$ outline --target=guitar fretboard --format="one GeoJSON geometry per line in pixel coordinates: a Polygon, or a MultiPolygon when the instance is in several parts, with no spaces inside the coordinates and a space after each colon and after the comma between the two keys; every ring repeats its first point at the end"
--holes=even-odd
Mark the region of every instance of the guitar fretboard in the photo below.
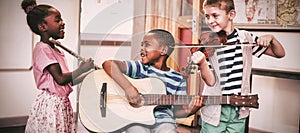
{"type": "MultiPolygon", "coordinates": [[[[171,95],[153,94],[145,94],[143,95],[144,101],[144,105],[180,105],[189,104],[193,97],[196,97],[192,95],[171,95]]],[[[229,104],[229,97],[225,96],[200,96],[203,97],[203,104],[206,105],[212,105],[225,104],[229,104]]]]}

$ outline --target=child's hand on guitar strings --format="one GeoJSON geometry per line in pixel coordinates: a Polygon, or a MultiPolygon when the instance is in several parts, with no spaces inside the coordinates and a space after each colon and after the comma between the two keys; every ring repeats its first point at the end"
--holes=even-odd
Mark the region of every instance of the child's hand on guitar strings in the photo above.
{"type": "Polygon", "coordinates": [[[126,97],[130,105],[134,107],[141,107],[143,105],[142,102],[142,98],[140,94],[135,87],[134,87],[130,89],[126,89],[125,92],[126,97]]]}
{"type": "Polygon", "coordinates": [[[199,110],[202,105],[202,101],[203,99],[202,97],[197,95],[198,96],[194,96],[189,104],[190,105],[183,105],[183,109],[184,108],[186,113],[190,115],[194,114],[195,113],[199,110]]]}

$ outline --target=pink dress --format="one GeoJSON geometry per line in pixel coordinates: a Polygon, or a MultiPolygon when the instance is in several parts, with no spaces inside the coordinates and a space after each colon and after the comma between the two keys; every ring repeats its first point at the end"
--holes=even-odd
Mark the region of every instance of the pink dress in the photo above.
{"type": "Polygon", "coordinates": [[[62,86],[56,83],[56,82],[52,76],[45,68],[51,64],[58,63],[60,65],[62,72],[69,72],[63,51],[58,52],[53,49],[47,44],[42,42],[38,42],[35,47],[33,51],[33,72],[36,84],[38,89],[43,91],[37,96],[34,102],[31,110],[29,116],[26,127],[25,132],[32,133],[53,133],[51,132],[59,133],[57,132],[66,133],[71,133],[75,132],[75,123],[73,111],[69,100],[68,96],[72,91],[71,85],[70,83],[66,85],[62,86]]]}

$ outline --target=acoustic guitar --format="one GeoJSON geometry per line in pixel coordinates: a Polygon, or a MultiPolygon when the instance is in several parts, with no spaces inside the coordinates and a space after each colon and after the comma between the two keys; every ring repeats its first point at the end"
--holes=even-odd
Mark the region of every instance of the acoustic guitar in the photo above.
{"type": "MultiPolygon", "coordinates": [[[[194,96],[188,95],[166,95],[166,88],[163,82],[157,78],[153,78],[133,79],[126,76],[131,83],[138,88],[138,91],[142,94],[143,100],[143,106],[139,107],[134,107],[130,105],[126,98],[123,90],[103,69],[99,69],[92,72],[84,79],[81,85],[78,97],[79,107],[79,116],[82,123],[87,129],[93,132],[114,132],[133,124],[152,125],[155,123],[155,119],[153,115],[153,109],[158,105],[181,105],[188,104],[194,96]]],[[[258,96],[257,95],[238,96],[240,95],[218,96],[203,96],[203,105],[211,105],[228,104],[233,106],[258,108],[258,96]]]]}

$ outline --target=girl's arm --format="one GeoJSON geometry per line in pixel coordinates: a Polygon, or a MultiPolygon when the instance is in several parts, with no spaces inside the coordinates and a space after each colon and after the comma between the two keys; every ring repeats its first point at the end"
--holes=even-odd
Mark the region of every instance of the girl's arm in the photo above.
{"type": "Polygon", "coordinates": [[[72,85],[76,85],[82,82],[86,76],[92,72],[93,71],[89,71],[89,72],[84,73],[77,77],[73,79],[72,85]]]}
{"type": "Polygon", "coordinates": [[[141,98],[137,90],[131,83],[123,74],[124,73],[125,73],[127,68],[125,63],[123,61],[111,60],[107,60],[102,64],[103,68],[108,75],[122,88],[125,92],[125,94],[127,98],[130,103],[136,106],[141,103],[141,98]]]}
{"type": "Polygon", "coordinates": [[[268,48],[265,53],[266,54],[272,56],[272,57],[281,58],[285,56],[285,51],[281,43],[272,35],[271,35],[267,34],[269,35],[264,35],[259,37],[257,41],[257,44],[261,46],[268,47],[268,48]]]}
{"type": "MultiPolygon", "coordinates": [[[[72,72],[63,73],[59,64],[57,63],[52,64],[48,65],[45,69],[47,69],[53,77],[56,82],[60,85],[65,85],[71,82],[72,83],[74,84],[73,81],[75,79],[81,75],[81,74],[86,72],[93,68],[94,66],[93,60],[89,59],[87,61],[83,63],[76,69],[72,72]]],[[[78,83],[78,80],[77,81],[78,83]]]]}

